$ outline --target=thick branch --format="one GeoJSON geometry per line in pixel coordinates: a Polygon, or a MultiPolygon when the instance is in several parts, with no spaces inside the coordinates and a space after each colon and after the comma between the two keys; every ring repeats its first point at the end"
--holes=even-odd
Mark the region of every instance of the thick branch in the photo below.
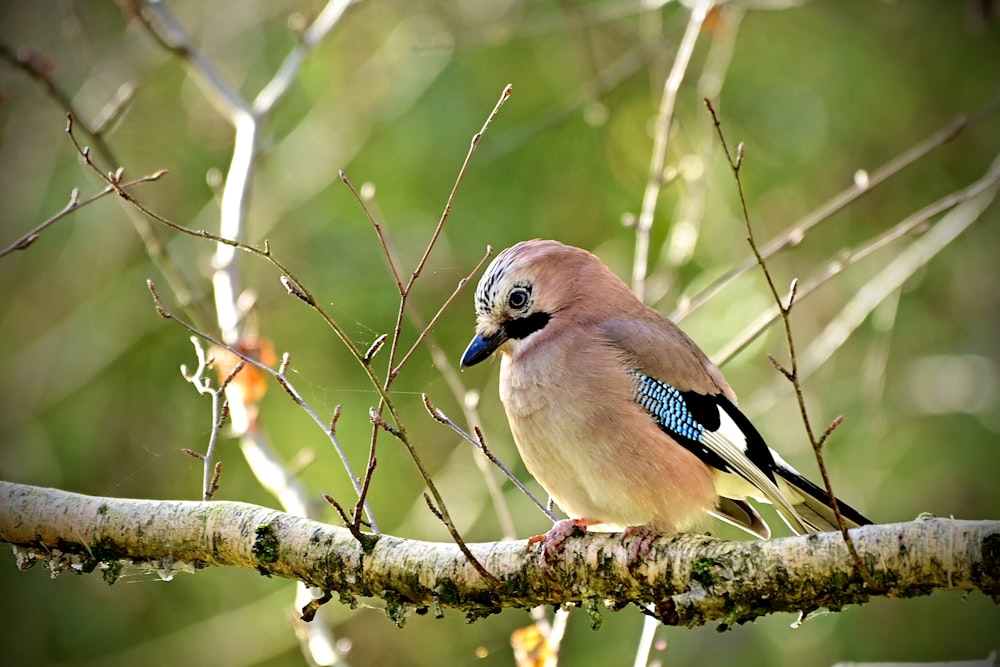
{"type": "MultiPolygon", "coordinates": [[[[725,627],[777,611],[793,612],[865,603],[869,598],[837,532],[759,542],[733,542],[700,535],[666,537],[655,540],[649,559],[629,569],[626,548],[616,535],[591,534],[567,541],[564,557],[541,571],[535,552],[526,553],[524,541],[470,544],[469,548],[502,583],[500,588],[477,573],[453,543],[432,543],[387,536],[377,537],[366,552],[347,529],[244,503],[136,500],[93,497],[52,489],[0,482],[0,539],[14,545],[20,567],[46,560],[51,571],[89,572],[99,567],[112,582],[125,561],[169,575],[176,570],[222,565],[255,569],[264,574],[299,580],[340,594],[341,600],[352,604],[359,597],[381,597],[392,620],[403,622],[406,612],[460,608],[473,620],[509,607],[529,608],[541,604],[583,604],[591,607],[608,599],[613,607],[650,604],[659,618],[667,624],[693,626],[720,619],[725,627]]],[[[886,597],[909,597],[944,590],[977,590],[1000,597],[1000,522],[927,519],[901,524],[875,525],[851,531],[859,553],[886,597]]]]}

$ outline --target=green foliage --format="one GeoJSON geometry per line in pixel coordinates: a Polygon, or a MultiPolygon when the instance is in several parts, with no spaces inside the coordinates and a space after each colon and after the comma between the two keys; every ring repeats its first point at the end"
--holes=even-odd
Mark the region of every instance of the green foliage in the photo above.
{"type": "MultiPolygon", "coordinates": [[[[678,2],[640,16],[637,2],[358,2],[306,61],[290,92],[263,126],[244,240],[270,246],[363,349],[394,326],[399,297],[372,227],[336,173],[343,168],[356,185],[375,184],[374,210],[391,240],[404,280],[420,258],[475,132],[508,82],[514,93],[479,145],[443,232],[409,306],[426,320],[486,251],[539,235],[592,249],[625,278],[630,275],[635,232],[619,224],[625,214],[637,215],[648,175],[652,119],[689,12],[678,2]]],[[[1000,43],[996,19],[976,20],[962,3],[818,1],[775,11],[748,11],[737,24],[709,17],[681,90],[666,164],[675,177],[662,188],[652,235],[650,295],[665,313],[750,255],[734,189],[702,103],[717,45],[737,32],[722,92],[711,94],[731,144],[745,142],[744,185],[757,236],[766,241],[849,185],[859,170],[872,171],[962,114],[984,109],[996,96],[1000,43]],[[679,236],[693,219],[696,243],[683,253],[679,236]]],[[[211,330],[210,243],[154,226],[175,264],[190,279],[194,302],[181,305],[143,249],[123,204],[109,196],[53,225],[29,248],[0,259],[0,478],[100,495],[201,499],[202,464],[179,450],[204,450],[212,424],[209,402],[184,381],[177,368],[195,363],[187,332],[155,315],[144,281],[154,279],[171,308],[211,330]]],[[[879,522],[908,520],[923,511],[966,518],[998,518],[1000,456],[1000,292],[996,288],[1000,229],[994,204],[980,221],[915,276],[804,383],[814,422],[822,428],[840,413],[847,418],[828,446],[827,460],[838,494],[879,522]]],[[[9,607],[6,654],[12,664],[303,663],[286,616],[294,595],[287,582],[210,569],[163,585],[127,569],[105,571],[112,588],[95,576],[49,580],[0,557],[0,583],[9,607]]],[[[218,231],[220,180],[231,160],[233,133],[178,62],[112,3],[6,3],[0,11],[0,42],[33,50],[50,61],[52,77],[91,122],[126,81],[137,86],[131,105],[107,138],[127,178],[167,169],[170,174],[133,192],[149,209],[190,228],[218,231]]],[[[663,630],[666,663],[784,665],[981,658],[996,647],[997,607],[984,597],[885,601],[817,618],[792,632],[790,616],[770,617],[719,635],[711,628],[663,630]]],[[[22,70],[0,65],[0,198],[2,247],[63,207],[73,186],[85,196],[101,188],[66,139],[64,111],[22,70]]],[[[780,285],[817,274],[845,248],[856,248],[922,207],[980,177],[1000,151],[1000,116],[993,112],[841,212],[770,263],[780,285]]],[[[361,369],[314,313],[285,292],[272,265],[240,254],[241,285],[257,294],[253,326],[291,359],[290,379],[325,420],[342,405],[337,434],[358,472],[364,470],[371,434],[368,409],[379,401],[361,369]]],[[[461,614],[407,616],[405,601],[387,603],[384,616],[352,600],[328,605],[316,618],[353,643],[351,664],[510,664],[509,633],[530,619],[517,609],[466,624],[461,614]]],[[[468,445],[425,414],[421,393],[461,424],[461,405],[424,348],[400,374],[393,391],[405,424],[467,541],[493,541],[503,535],[468,445]]],[[[288,15],[315,16],[320,3],[260,0],[208,4],[186,0],[167,4],[234,88],[251,100],[295,43],[288,15]]],[[[784,358],[784,342],[775,328],[724,367],[744,406],[769,406],[753,417],[770,442],[793,464],[817,477],[797,409],[765,354],[784,358]]],[[[353,488],[327,438],[274,383],[260,405],[260,426],[286,461],[309,449],[315,460],[299,474],[322,519],[341,522],[320,494],[353,506],[353,488]]],[[[423,501],[424,485],[399,442],[383,432],[369,501],[384,533],[422,539],[451,539],[423,501]]],[[[561,651],[566,665],[630,662],[641,622],[635,610],[601,614],[593,604],[572,618],[561,651]]],[[[684,320],[683,325],[712,355],[770,304],[760,275],[752,271],[684,320]]],[[[792,320],[804,350],[861,288],[917,236],[918,230],[847,270],[797,306],[792,320]]],[[[496,371],[485,365],[461,376],[481,397],[482,427],[493,452],[526,481],[496,395],[496,371]]],[[[217,498],[276,505],[251,474],[234,440],[222,438],[217,457],[225,465],[217,498]]],[[[473,330],[470,287],[434,328],[435,342],[455,364],[473,330]]],[[[545,531],[547,520],[516,492],[506,489],[520,537],[545,531]]],[[[420,329],[404,321],[404,350],[420,329]]],[[[712,563],[694,564],[710,584],[712,563]]],[[[384,376],[387,349],[372,362],[384,376]]],[[[262,561],[274,553],[261,534],[262,561]]]]}

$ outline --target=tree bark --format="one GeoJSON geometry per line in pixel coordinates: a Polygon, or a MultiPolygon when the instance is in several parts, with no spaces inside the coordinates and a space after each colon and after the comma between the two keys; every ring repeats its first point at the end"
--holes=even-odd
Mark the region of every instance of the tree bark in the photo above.
{"type": "Polygon", "coordinates": [[[725,628],[773,612],[807,612],[864,603],[872,597],[910,597],[945,590],[979,590],[1000,602],[1000,522],[923,518],[907,523],[866,526],[851,531],[851,536],[878,589],[867,589],[849,557],[839,532],[752,542],[730,541],[694,534],[659,537],[641,562],[628,564],[628,549],[616,534],[589,534],[567,540],[561,558],[541,569],[536,548],[526,552],[526,541],[468,544],[471,551],[500,582],[500,586],[477,573],[453,543],[434,543],[382,535],[363,545],[345,529],[258,506],[234,502],[165,501],[92,497],[54,489],[0,482],[0,540],[13,544],[19,568],[25,569],[43,561],[52,573],[100,571],[111,584],[126,565],[149,568],[168,578],[178,571],[230,565],[295,580],[338,594],[343,603],[354,604],[358,598],[382,598],[390,618],[401,624],[409,612],[443,614],[446,608],[461,609],[471,621],[509,607],[574,604],[588,607],[596,624],[603,604],[619,610],[632,603],[670,625],[694,626],[718,619],[725,628]]]}

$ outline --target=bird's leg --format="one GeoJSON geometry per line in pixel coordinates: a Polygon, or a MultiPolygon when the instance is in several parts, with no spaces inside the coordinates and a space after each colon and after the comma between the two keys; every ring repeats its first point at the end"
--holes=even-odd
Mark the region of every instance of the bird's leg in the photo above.
{"type": "Polygon", "coordinates": [[[628,547],[628,563],[630,567],[636,564],[646,557],[654,540],[661,535],[648,526],[630,526],[623,531],[619,542],[624,546],[629,542],[628,547]]]}
{"type": "Polygon", "coordinates": [[[527,540],[527,551],[535,544],[541,542],[542,548],[539,560],[540,566],[544,569],[548,567],[549,559],[555,557],[568,538],[579,532],[586,532],[588,526],[600,523],[599,521],[579,518],[575,519],[564,519],[557,521],[547,533],[533,536],[527,540]]]}

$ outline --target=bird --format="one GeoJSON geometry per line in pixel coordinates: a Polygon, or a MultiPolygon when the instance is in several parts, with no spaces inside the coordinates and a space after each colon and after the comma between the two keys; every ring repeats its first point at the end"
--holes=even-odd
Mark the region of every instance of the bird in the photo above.
{"type": "MultiPolygon", "coordinates": [[[[772,530],[748,499],[770,503],[794,534],[839,530],[827,491],[807,479],[770,448],[748,418],[738,409],[736,395],[718,367],[672,320],[639,300],[624,282],[591,252],[552,240],[535,239],[518,243],[497,254],[479,281],[474,298],[476,317],[475,335],[460,359],[463,370],[500,354],[499,392],[515,443],[526,468],[568,517],[528,543],[543,541],[545,550],[558,548],[571,534],[589,529],[639,534],[646,546],[656,535],[695,531],[715,517],[766,540],[772,530]]],[[[870,524],[870,520],[845,503],[837,502],[847,528],[870,524]]]]}

